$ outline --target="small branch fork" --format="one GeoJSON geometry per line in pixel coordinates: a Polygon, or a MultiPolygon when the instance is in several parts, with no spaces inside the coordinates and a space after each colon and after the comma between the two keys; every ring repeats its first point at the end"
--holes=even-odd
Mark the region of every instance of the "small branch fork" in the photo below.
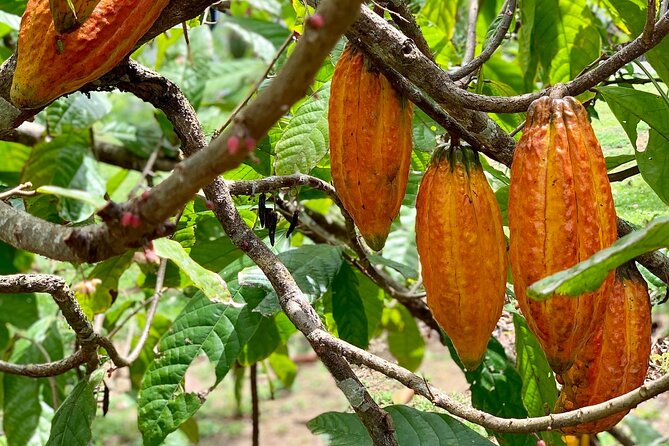
{"type": "Polygon", "coordinates": [[[0,361],[0,372],[35,377],[48,377],[62,374],[83,364],[98,365],[97,350],[99,346],[104,347],[112,360],[117,367],[126,367],[129,363],[121,358],[112,343],[107,339],[95,333],[92,326],[83,313],[73,293],[63,279],[57,276],[42,274],[18,274],[14,275],[0,276],[0,294],[29,293],[46,293],[50,294],[60,309],[68,324],[75,332],[79,348],[70,356],[59,361],[42,364],[31,364],[21,365],[0,361]]]}

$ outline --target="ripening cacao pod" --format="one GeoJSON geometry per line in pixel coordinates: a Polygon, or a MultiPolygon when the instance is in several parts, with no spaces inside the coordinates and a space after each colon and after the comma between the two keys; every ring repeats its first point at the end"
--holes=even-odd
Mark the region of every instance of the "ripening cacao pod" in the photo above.
{"type": "Polygon", "coordinates": [[[93,11],[99,0],[49,0],[51,13],[55,29],[57,33],[62,34],[71,32],[83,24],[93,11]]]}
{"type": "Polygon", "coordinates": [[[587,112],[577,100],[571,97],[559,98],[543,97],[531,103],[523,134],[516,147],[511,172],[508,213],[510,234],[510,257],[517,300],[530,328],[537,337],[555,373],[565,372],[571,365],[577,352],[601,320],[606,297],[610,292],[613,280],[613,272],[598,290],[575,298],[555,295],[544,301],[530,300],[526,294],[527,287],[540,279],[572,266],[613,243],[617,236],[615,211],[603,154],[588,119],[587,112]]]}
{"type": "Polygon", "coordinates": [[[100,0],[84,23],[75,30],[61,35],[55,30],[48,0],[30,0],[21,21],[17,52],[17,62],[10,93],[12,102],[19,108],[37,108],[45,105],[62,95],[76,90],[87,83],[96,79],[109,71],[131,52],[139,40],[157,19],[169,0],[100,0]]]}
{"type": "Polygon", "coordinates": [[[468,148],[451,147],[447,149],[440,146],[436,152],[420,184],[416,205],[416,235],[422,276],[427,295],[427,303],[435,319],[449,336],[459,357],[467,370],[475,370],[481,362],[486,351],[488,342],[499,318],[504,304],[507,274],[506,244],[501,214],[495,195],[487,181],[476,152],[468,148]]]}
{"type": "MultiPolygon", "coordinates": [[[[603,324],[593,333],[576,357],[574,364],[562,377],[564,384],[556,404],[556,412],[568,411],[603,402],[633,390],[642,385],[647,372],[651,347],[651,315],[649,297],[646,283],[632,264],[618,269],[612,291],[608,298],[603,324]]],[[[561,429],[564,433],[580,434],[601,432],[608,429],[619,422],[630,410],[626,410],[595,421],[561,429]]]]}
{"type": "Polygon", "coordinates": [[[378,251],[384,246],[392,221],[398,214],[405,193],[408,177],[412,147],[412,105],[395,90],[385,76],[373,68],[361,52],[349,43],[345,48],[336,66],[331,83],[328,117],[332,181],[339,197],[369,246],[378,251]]]}

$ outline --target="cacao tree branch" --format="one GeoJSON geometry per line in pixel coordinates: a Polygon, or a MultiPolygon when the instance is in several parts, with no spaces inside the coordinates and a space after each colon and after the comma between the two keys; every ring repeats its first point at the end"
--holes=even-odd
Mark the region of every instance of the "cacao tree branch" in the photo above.
{"type": "Polygon", "coordinates": [[[639,404],[669,390],[669,373],[632,391],[602,403],[567,412],[532,418],[505,418],[497,417],[457,402],[445,392],[426,382],[422,377],[418,376],[398,365],[387,361],[337,338],[322,330],[314,330],[308,337],[311,343],[319,344],[322,349],[330,349],[346,358],[353,363],[365,366],[397,381],[424,397],[437,406],[456,416],[496,432],[505,433],[529,433],[556,429],[597,420],[612,414],[635,407],[639,404]]]}
{"type": "Polygon", "coordinates": [[[636,175],[640,173],[639,169],[637,165],[625,169],[617,172],[609,173],[608,176],[610,182],[616,182],[623,181],[626,179],[636,175]]]}
{"type": "MultiPolygon", "coordinates": [[[[248,155],[248,149],[228,151],[228,140],[233,139],[254,146],[293,103],[304,96],[323,60],[330,51],[329,42],[346,28],[337,23],[341,13],[327,11],[332,17],[324,16],[324,26],[318,29],[308,27],[289,58],[271,84],[252,101],[225,132],[213,141],[203,150],[181,162],[170,176],[156,186],[145,196],[136,198],[122,205],[111,205],[102,212],[105,223],[77,228],[66,228],[40,220],[0,202],[0,225],[7,230],[0,232],[0,240],[18,248],[41,254],[53,259],[75,262],[94,262],[119,254],[130,248],[139,246],[146,240],[169,234],[175,226],[167,220],[200,190],[220,174],[239,165],[248,155]],[[138,216],[141,223],[138,227],[125,227],[120,224],[120,217],[127,211],[138,216]]],[[[176,107],[173,98],[183,98],[174,84],[133,62],[129,62],[111,71],[101,83],[107,86],[116,86],[130,92],[160,108],[173,120],[182,110],[176,107]]],[[[182,142],[193,140],[190,132],[176,130],[182,142]]],[[[199,125],[196,119],[187,128],[199,125]]]]}
{"type": "MultiPolygon", "coordinates": [[[[448,74],[421,53],[412,41],[405,38],[382,18],[375,15],[369,8],[363,7],[361,16],[347,35],[354,40],[369,54],[374,54],[388,66],[396,70],[417,86],[425,91],[474,134],[484,130],[485,126],[479,129],[471,128],[469,124],[471,120],[482,126],[484,119],[471,113],[461,112],[459,117],[455,112],[457,108],[500,113],[525,112],[532,101],[548,93],[549,89],[545,89],[539,92],[507,97],[492,97],[472,93],[457,87],[448,74]]],[[[593,69],[565,84],[568,94],[575,96],[589,89],[610,76],[623,66],[640,56],[659,43],[669,32],[669,14],[665,14],[655,25],[652,40],[647,44],[641,35],[593,69]]]]}
{"type": "Polygon", "coordinates": [[[479,4],[478,0],[469,0],[469,6],[467,26],[467,34],[465,46],[465,51],[462,63],[465,65],[469,63],[473,60],[476,46],[476,25],[478,17],[478,12],[479,4]]]}
{"type": "Polygon", "coordinates": [[[413,14],[404,0],[390,0],[387,5],[389,10],[397,14],[400,18],[391,15],[394,22],[405,35],[413,40],[421,52],[427,57],[433,60],[434,57],[428,44],[413,14]]]}
{"type": "MultiPolygon", "coordinates": [[[[308,30],[298,43],[293,54],[272,84],[241,110],[231,129],[226,130],[222,137],[239,130],[239,126],[259,121],[258,111],[268,109],[280,112],[268,126],[273,124],[288,106],[285,100],[266,100],[263,96],[276,94],[273,90],[283,82],[303,80],[300,86],[290,92],[293,102],[306,94],[306,90],[318,68],[345,29],[354,19],[360,4],[357,0],[338,1],[326,0],[320,4],[317,13],[324,17],[325,26],[318,30],[308,30]],[[312,42],[319,39],[319,52],[309,51],[303,39],[312,42]],[[304,66],[304,61],[294,62],[308,55],[311,69],[304,66]],[[310,33],[319,33],[313,37],[310,33]]],[[[222,179],[218,178],[203,187],[206,196],[213,204],[215,213],[232,242],[247,254],[262,269],[276,291],[282,308],[292,322],[305,334],[323,327],[318,316],[308,303],[287,269],[257,237],[241,218],[235,207],[227,185],[222,179]]],[[[120,82],[118,87],[133,93],[164,111],[182,142],[182,150],[188,157],[181,165],[206,151],[206,141],[195,112],[192,107],[173,84],[160,76],[135,64],[132,68],[134,73],[129,82],[120,82]],[[166,95],[164,89],[171,90],[166,95]]],[[[390,417],[379,408],[344,359],[328,351],[319,351],[319,356],[333,376],[367,429],[376,445],[396,445],[390,417]]],[[[277,180],[269,180],[264,185],[276,184],[277,180]]],[[[220,143],[221,138],[217,138],[209,146],[220,143]]],[[[325,184],[314,182],[325,189],[325,184]]],[[[280,94],[285,95],[285,89],[280,94]]]]}
{"type": "Polygon", "coordinates": [[[95,333],[90,323],[82,311],[73,293],[63,279],[57,276],[45,274],[17,274],[13,275],[0,276],[0,294],[17,293],[49,293],[60,309],[66,321],[76,334],[77,342],[80,348],[67,358],[45,364],[35,364],[19,365],[0,361],[0,371],[8,373],[36,377],[44,377],[60,375],[85,363],[90,364],[97,363],[97,348],[99,344],[107,348],[115,364],[120,367],[128,365],[127,363],[114,357],[115,349],[107,339],[95,333]]]}
{"type": "Polygon", "coordinates": [[[461,67],[448,72],[452,80],[457,81],[471,74],[486,62],[499,47],[503,41],[509,28],[515,13],[516,5],[516,0],[507,0],[503,6],[500,14],[502,17],[499,27],[491,41],[485,46],[480,54],[475,58],[467,63],[463,63],[461,67]]]}

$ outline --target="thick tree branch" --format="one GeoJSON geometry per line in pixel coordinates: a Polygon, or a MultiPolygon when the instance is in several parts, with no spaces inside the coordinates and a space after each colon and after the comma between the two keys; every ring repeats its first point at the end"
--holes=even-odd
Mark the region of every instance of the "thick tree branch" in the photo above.
{"type": "MultiPolygon", "coordinates": [[[[367,8],[363,7],[361,16],[348,35],[369,54],[373,54],[389,67],[397,71],[433,98],[474,134],[486,130],[485,119],[469,111],[473,110],[502,113],[525,112],[532,101],[548,93],[548,89],[538,92],[509,97],[491,97],[477,94],[458,88],[448,74],[421,53],[412,42],[367,8]],[[458,108],[469,109],[456,114],[458,108]]],[[[640,36],[593,69],[564,85],[570,95],[575,96],[589,89],[610,76],[623,66],[640,56],[659,43],[669,32],[669,17],[666,13],[655,25],[652,40],[648,44],[640,36]]],[[[494,127],[486,131],[492,132],[494,127]]]]}
{"type": "Polygon", "coordinates": [[[434,61],[434,57],[428,44],[413,14],[404,0],[390,0],[387,5],[389,10],[398,15],[396,16],[391,16],[394,22],[405,35],[414,41],[416,45],[424,55],[434,61]]]}

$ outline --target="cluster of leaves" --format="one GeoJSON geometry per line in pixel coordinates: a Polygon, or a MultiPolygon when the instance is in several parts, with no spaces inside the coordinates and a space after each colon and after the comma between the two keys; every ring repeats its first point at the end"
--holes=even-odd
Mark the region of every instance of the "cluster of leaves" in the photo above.
{"type": "MultiPolygon", "coordinates": [[[[169,259],[164,284],[171,289],[162,299],[142,353],[129,370],[139,413],[139,426],[146,444],[160,444],[170,433],[189,424],[207,396],[188,391],[187,370],[204,355],[215,371],[214,387],[233,369],[265,361],[283,386],[290,388],[298,372],[288,353],[288,342],[297,330],[279,308],[276,294],[261,271],[233,245],[203,201],[197,198],[186,207],[172,239],[153,242],[157,255],[169,259]]],[[[62,97],[35,118],[49,135],[33,147],[0,141],[0,185],[10,187],[29,180],[44,193],[11,203],[47,221],[81,225],[96,221],[95,211],[106,196],[124,202],[144,182],[139,173],[95,161],[92,145],[103,142],[146,159],[154,150],[174,159],[179,142],[163,113],[125,93],[97,93],[62,97]]],[[[217,13],[216,24],[188,23],[188,45],[182,28],[171,29],[132,56],[176,83],[196,109],[206,134],[213,134],[248,93],[286,39],[301,28],[307,10],[300,1],[250,0],[232,2],[230,14],[217,13]]],[[[639,0],[602,0],[594,10],[579,0],[522,0],[510,38],[480,70],[472,89],[488,95],[513,95],[573,78],[614,44],[639,34],[644,26],[646,2],[639,0]]],[[[286,238],[287,221],[279,222],[274,249],[333,334],[364,349],[372,338],[383,336],[399,364],[413,371],[419,367],[426,347],[415,318],[346,260],[351,253],[345,247],[313,243],[300,233],[286,238]]],[[[74,371],[50,380],[4,375],[2,382],[3,431],[9,445],[89,443],[95,412],[95,390],[104,377],[97,373],[81,379],[74,371]]],[[[329,181],[327,114],[330,81],[341,43],[322,67],[308,96],[293,106],[260,143],[254,159],[225,174],[227,180],[252,180],[301,172],[329,181]]],[[[520,315],[514,314],[516,357],[512,363],[497,340],[492,339],[482,368],[466,374],[473,406],[495,415],[518,418],[543,415],[557,397],[555,382],[539,346],[520,315]]],[[[48,261],[0,244],[0,274],[33,271],[56,272],[73,283],[100,279],[95,290],[76,295],[88,316],[104,315],[103,331],[127,334],[126,316],[141,309],[156,285],[156,265],[136,262],[132,252],[92,265],[76,267],[48,261]]],[[[669,100],[663,95],[619,86],[598,87],[596,97],[605,100],[626,130],[636,154],[607,159],[611,170],[635,159],[644,178],[662,200],[669,203],[667,149],[669,138],[669,100]],[[651,128],[647,146],[637,145],[637,131],[651,128]]],[[[0,297],[0,348],[5,359],[19,364],[52,361],[63,358],[74,342],[51,301],[32,295],[5,295],[0,297]]],[[[412,170],[406,196],[383,253],[369,258],[402,284],[415,285],[419,275],[414,231],[415,201],[418,186],[441,128],[418,108],[414,116],[412,170]]],[[[460,62],[464,45],[467,1],[423,0],[410,4],[438,63],[445,69],[460,62]]],[[[395,423],[400,444],[493,444],[449,415],[396,406],[387,408],[395,423]]],[[[351,414],[327,413],[309,422],[311,431],[328,435],[332,444],[371,444],[360,422],[351,414]]],[[[10,57],[25,1],[0,2],[1,58],[10,57]]],[[[329,197],[304,187],[281,197],[342,224],[342,217],[329,197]]],[[[498,26],[502,0],[482,1],[477,28],[479,36],[491,36],[498,26]]],[[[509,178],[501,165],[483,161],[505,215],[509,178]]],[[[237,197],[236,202],[243,219],[267,243],[268,234],[256,220],[257,197],[237,197]]],[[[646,57],[661,80],[668,81],[667,40],[646,57]]],[[[502,445],[535,445],[536,437],[529,435],[496,435],[502,445]]],[[[523,114],[492,115],[501,127],[509,132],[524,120],[523,114]]],[[[667,246],[667,222],[658,222],[651,231],[661,231],[652,247],[667,246]]],[[[541,434],[548,444],[563,444],[558,434],[541,434]]],[[[638,77],[638,72],[619,73],[620,80],[638,77]]],[[[292,47],[276,61],[277,71],[292,47]]],[[[143,316],[130,320],[141,328],[143,316]]],[[[139,342],[130,330],[130,345],[139,342]]],[[[626,249],[622,257],[638,253],[626,249]]]]}

